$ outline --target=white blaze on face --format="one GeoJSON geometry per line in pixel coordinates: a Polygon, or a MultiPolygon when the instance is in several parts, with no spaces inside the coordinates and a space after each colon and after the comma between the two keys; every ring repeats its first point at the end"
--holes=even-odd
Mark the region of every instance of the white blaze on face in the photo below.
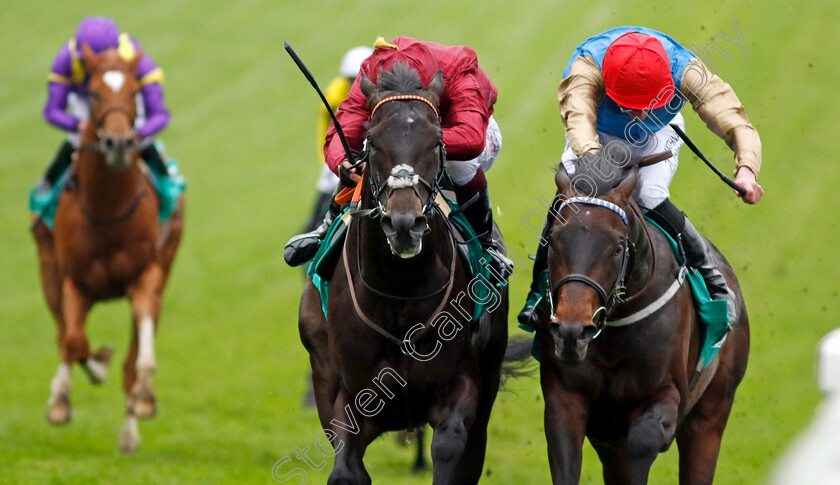
{"type": "Polygon", "coordinates": [[[121,89],[125,82],[125,76],[124,72],[111,70],[104,73],[103,78],[103,82],[115,92],[117,92],[121,89]]]}

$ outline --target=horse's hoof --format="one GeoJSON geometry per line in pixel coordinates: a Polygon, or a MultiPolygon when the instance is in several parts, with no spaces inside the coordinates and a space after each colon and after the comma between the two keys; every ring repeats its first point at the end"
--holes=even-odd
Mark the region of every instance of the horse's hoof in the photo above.
{"type": "Polygon", "coordinates": [[[142,419],[154,417],[157,412],[156,398],[151,386],[147,383],[142,383],[138,380],[133,387],[129,399],[129,408],[135,416],[142,419]]]}
{"type": "Polygon", "coordinates": [[[133,416],[126,416],[121,431],[119,441],[120,451],[124,453],[130,453],[136,450],[140,442],[140,438],[136,418],[133,416]]]}
{"type": "Polygon", "coordinates": [[[107,368],[110,363],[113,352],[113,346],[104,346],[94,353],[83,363],[83,367],[91,383],[97,385],[102,383],[105,379],[107,368]]]}
{"type": "Polygon", "coordinates": [[[48,408],[46,414],[46,418],[49,423],[55,425],[62,425],[67,424],[71,421],[72,415],[70,402],[68,396],[64,395],[59,397],[56,401],[48,404],[48,408]]]}

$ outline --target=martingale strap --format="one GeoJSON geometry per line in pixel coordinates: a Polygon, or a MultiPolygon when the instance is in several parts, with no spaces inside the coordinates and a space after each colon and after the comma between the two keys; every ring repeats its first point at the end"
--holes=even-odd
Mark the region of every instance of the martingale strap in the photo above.
{"type": "Polygon", "coordinates": [[[616,320],[607,320],[605,324],[609,327],[617,327],[624,326],[636,323],[653,314],[666,305],[676,294],[684,282],[688,272],[687,266],[682,266],[675,280],[668,289],[656,300],[642,309],[626,317],[616,320]]]}

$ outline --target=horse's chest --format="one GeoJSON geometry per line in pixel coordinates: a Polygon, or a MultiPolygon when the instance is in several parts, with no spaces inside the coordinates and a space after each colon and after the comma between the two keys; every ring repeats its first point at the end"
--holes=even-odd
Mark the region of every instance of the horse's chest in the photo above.
{"type": "Polygon", "coordinates": [[[153,262],[155,251],[153,242],[138,242],[137,244],[112,247],[102,246],[88,249],[87,253],[80,257],[67,259],[67,272],[73,279],[92,292],[105,297],[119,296],[125,293],[127,287],[136,281],[147,267],[153,262]]]}

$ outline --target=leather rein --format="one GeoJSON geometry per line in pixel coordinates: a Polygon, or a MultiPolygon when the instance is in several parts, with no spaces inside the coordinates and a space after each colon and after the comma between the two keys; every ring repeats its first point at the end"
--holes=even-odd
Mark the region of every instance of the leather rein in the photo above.
{"type": "MultiPolygon", "coordinates": [[[[407,297],[392,295],[374,288],[364,279],[361,266],[360,244],[361,230],[357,229],[356,267],[359,278],[367,290],[380,297],[397,301],[410,302],[426,300],[445,291],[440,303],[427,320],[419,331],[408,331],[403,339],[397,337],[368,317],[360,306],[347,255],[347,239],[343,245],[342,256],[346,278],[354,308],[357,315],[367,326],[398,346],[403,354],[408,355],[413,353],[414,345],[425,332],[432,327],[430,323],[436,318],[446,304],[453,288],[458,255],[450,225],[437,203],[436,199],[441,190],[440,183],[444,175],[445,149],[441,138],[436,145],[439,153],[437,172],[432,183],[413,171],[413,167],[406,165],[397,165],[392,171],[384,186],[373,169],[370,173],[370,182],[371,194],[375,207],[371,209],[351,211],[350,216],[376,218],[386,213],[385,204],[394,191],[403,188],[411,188],[423,204],[422,215],[428,215],[432,211],[437,212],[444,219],[450,246],[450,260],[448,280],[445,285],[432,293],[416,297],[407,297]],[[430,196],[425,202],[417,187],[420,183],[428,189],[430,196]]],[[[384,103],[392,101],[421,101],[430,107],[439,119],[439,111],[429,100],[421,96],[411,95],[397,95],[384,98],[372,109],[371,118],[384,103]]],[[[364,152],[354,166],[368,161],[370,142],[366,139],[364,152]]]]}

